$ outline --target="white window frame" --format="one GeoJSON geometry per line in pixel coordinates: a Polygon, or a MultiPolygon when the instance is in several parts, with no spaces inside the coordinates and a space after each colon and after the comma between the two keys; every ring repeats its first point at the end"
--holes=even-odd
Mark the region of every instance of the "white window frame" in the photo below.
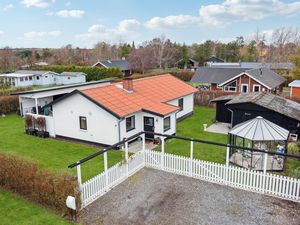
{"type": "Polygon", "coordinates": [[[249,91],[249,85],[247,84],[241,84],[240,92],[243,93],[248,93],[249,91]],[[247,87],[247,91],[245,92],[243,92],[243,87],[246,86],[247,87]]]}
{"type": "Polygon", "coordinates": [[[258,92],[262,91],[261,90],[261,85],[258,84],[254,84],[253,87],[253,92],[255,92],[255,87],[258,87],[259,88],[258,92]]]}
{"type": "Polygon", "coordinates": [[[223,87],[224,92],[236,92],[237,90],[237,80],[235,80],[223,86],[224,88],[223,87]],[[230,84],[234,83],[235,81],[236,85],[235,87],[229,87],[234,89],[232,89],[226,90],[226,86],[228,88],[230,84]]]}

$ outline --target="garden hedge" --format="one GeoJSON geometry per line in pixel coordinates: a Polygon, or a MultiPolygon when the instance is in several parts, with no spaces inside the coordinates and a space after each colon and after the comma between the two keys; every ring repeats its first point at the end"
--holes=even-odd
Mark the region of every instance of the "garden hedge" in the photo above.
{"type": "Polygon", "coordinates": [[[24,160],[11,155],[7,155],[3,153],[0,153],[0,187],[9,190],[22,196],[32,201],[54,210],[62,214],[66,214],[68,210],[65,203],[68,195],[76,197],[78,206],[80,204],[80,200],[77,182],[75,178],[67,174],[51,172],[44,170],[35,163],[24,160]]]}

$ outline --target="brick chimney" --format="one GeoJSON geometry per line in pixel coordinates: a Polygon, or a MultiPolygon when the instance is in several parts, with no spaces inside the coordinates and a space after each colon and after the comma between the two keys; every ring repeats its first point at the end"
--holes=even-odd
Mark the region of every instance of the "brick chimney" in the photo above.
{"type": "Polygon", "coordinates": [[[124,78],[122,83],[123,85],[123,89],[128,92],[131,93],[133,92],[133,82],[132,78],[127,78],[129,77],[125,78],[124,78]]]}

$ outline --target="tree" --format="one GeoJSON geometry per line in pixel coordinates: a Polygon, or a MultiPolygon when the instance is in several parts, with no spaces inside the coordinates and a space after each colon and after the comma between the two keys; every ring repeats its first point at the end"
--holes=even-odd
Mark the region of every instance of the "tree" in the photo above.
{"type": "Polygon", "coordinates": [[[154,67],[154,65],[153,58],[151,57],[153,54],[153,49],[150,48],[150,46],[143,44],[145,45],[138,48],[139,49],[134,49],[130,54],[128,58],[128,61],[132,70],[139,72],[140,72],[143,74],[145,73],[145,69],[154,67]]]}
{"type": "Polygon", "coordinates": [[[291,72],[293,77],[293,79],[300,79],[300,49],[299,47],[295,55],[290,56],[290,60],[294,65],[294,67],[291,72]]]}
{"type": "Polygon", "coordinates": [[[212,55],[212,51],[214,43],[214,42],[210,40],[206,40],[203,44],[200,44],[196,47],[195,52],[193,56],[194,59],[199,62],[200,65],[204,65],[204,62],[212,55]]]}
{"type": "Polygon", "coordinates": [[[21,58],[21,60],[30,67],[32,67],[33,63],[33,59],[32,55],[33,55],[31,50],[27,49],[19,51],[16,54],[17,57],[21,58]]]}
{"type": "Polygon", "coordinates": [[[172,65],[176,62],[176,51],[172,46],[172,45],[171,41],[163,36],[157,38],[155,38],[151,41],[148,43],[148,47],[152,48],[151,49],[153,60],[157,67],[162,68],[166,68],[172,65]]]}

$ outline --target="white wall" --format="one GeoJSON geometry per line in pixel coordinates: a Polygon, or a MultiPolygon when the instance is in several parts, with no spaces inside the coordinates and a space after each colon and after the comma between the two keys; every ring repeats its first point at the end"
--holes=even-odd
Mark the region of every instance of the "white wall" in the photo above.
{"type": "Polygon", "coordinates": [[[59,75],[55,76],[55,81],[57,85],[63,85],[70,84],[81,83],[86,82],[86,77],[85,75],[71,76],[66,76],[59,75]]]}
{"type": "Polygon", "coordinates": [[[171,135],[172,134],[176,133],[176,118],[175,113],[171,113],[170,115],[164,116],[166,117],[170,116],[171,121],[171,125],[170,130],[169,130],[165,132],[163,130],[163,117],[162,117],[141,111],[134,114],[127,116],[128,117],[135,115],[135,129],[132,130],[128,132],[126,132],[126,119],[122,120],[120,124],[121,141],[123,138],[127,138],[136,134],[142,131],[144,131],[144,116],[149,117],[153,117],[154,119],[154,132],[159,133],[163,133],[171,135]]]}
{"type": "Polygon", "coordinates": [[[33,77],[34,85],[42,86],[46,86],[55,85],[55,80],[56,74],[51,72],[48,72],[42,75],[34,75],[33,77]],[[39,77],[39,79],[36,78],[39,77]]]}
{"type": "Polygon", "coordinates": [[[119,141],[118,131],[119,133],[118,124],[118,119],[110,114],[106,111],[79,94],[72,95],[68,98],[53,105],[53,115],[56,135],[74,138],[82,140],[111,145],[119,141]],[[87,119],[87,130],[81,130],[79,124],[79,116],[85,116],[87,119]]]}
{"type": "MultiPolygon", "coordinates": [[[[176,117],[177,119],[192,112],[193,112],[194,104],[194,94],[189,94],[191,95],[184,96],[183,99],[183,110],[177,112],[177,116],[176,117]]],[[[180,99],[175,99],[168,102],[166,102],[172,105],[177,106],[178,106],[178,100],[180,99]]]]}

